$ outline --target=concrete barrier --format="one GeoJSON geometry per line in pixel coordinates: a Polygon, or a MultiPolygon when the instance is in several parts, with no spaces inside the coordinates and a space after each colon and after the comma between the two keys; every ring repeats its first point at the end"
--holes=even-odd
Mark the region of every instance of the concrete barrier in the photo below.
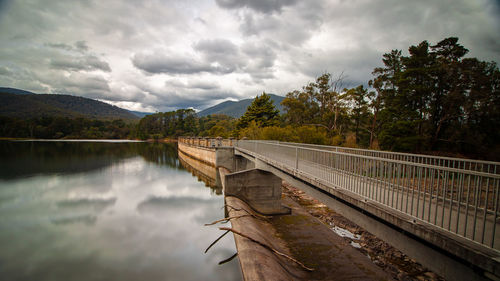
{"type": "Polygon", "coordinates": [[[224,177],[223,184],[223,189],[225,196],[233,196],[239,198],[245,202],[256,211],[265,215],[290,214],[290,209],[281,205],[282,184],[282,179],[271,173],[260,169],[251,169],[227,174],[224,171],[219,173],[221,177],[224,177]]]}
{"type": "Polygon", "coordinates": [[[178,145],[178,149],[191,157],[208,164],[215,167],[216,163],[216,156],[215,149],[213,148],[204,147],[191,145],[181,142],[179,142],[178,145]]]}
{"type": "MultiPolygon", "coordinates": [[[[256,211],[262,214],[268,215],[289,214],[291,210],[281,205],[282,183],[282,179],[269,172],[254,168],[255,164],[243,157],[234,155],[234,147],[225,147],[221,146],[209,147],[202,147],[190,144],[195,139],[187,139],[178,143],[178,147],[179,151],[193,158],[208,164],[217,168],[224,168],[219,170],[222,185],[225,195],[237,197],[245,202],[256,211]]],[[[223,144],[220,140],[216,145],[223,144]]]]}

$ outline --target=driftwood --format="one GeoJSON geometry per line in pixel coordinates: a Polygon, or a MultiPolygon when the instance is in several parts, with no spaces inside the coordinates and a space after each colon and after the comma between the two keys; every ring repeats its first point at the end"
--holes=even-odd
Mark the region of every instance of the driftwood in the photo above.
{"type": "Polygon", "coordinates": [[[226,205],[221,208],[230,208],[232,210],[239,211],[243,210],[240,208],[236,208],[230,205],[226,204],[224,204],[226,205]]]}
{"type": "Polygon", "coordinates": [[[219,227],[220,230],[224,230],[233,232],[234,233],[250,240],[251,241],[256,243],[269,250],[277,255],[284,257],[288,259],[302,267],[304,270],[309,271],[314,271],[314,269],[306,266],[302,263],[291,257],[283,253],[278,251],[270,246],[259,241],[240,232],[231,228],[223,227],[219,227]]]}
{"type": "Polygon", "coordinates": [[[222,222],[226,223],[228,222],[232,219],[237,219],[242,217],[253,216],[252,214],[243,214],[245,215],[240,215],[236,216],[228,217],[214,221],[214,222],[206,224],[204,224],[204,226],[208,226],[213,225],[217,223],[222,222]]]}
{"type": "Polygon", "coordinates": [[[210,248],[214,245],[222,238],[228,233],[230,232],[228,231],[225,232],[225,233],[220,236],[213,242],[209,245],[205,251],[206,254],[210,248]]]}
{"type": "Polygon", "coordinates": [[[264,219],[265,220],[271,218],[270,216],[267,216],[259,214],[255,214],[249,213],[251,212],[247,210],[242,208],[236,208],[230,205],[226,204],[225,207],[228,207],[232,209],[232,210],[239,211],[244,211],[249,214],[256,218],[264,219]]]}
{"type": "Polygon", "coordinates": [[[238,255],[237,251],[234,255],[224,260],[219,262],[218,264],[221,265],[226,263],[232,260],[237,256],[238,256],[238,255]]]}

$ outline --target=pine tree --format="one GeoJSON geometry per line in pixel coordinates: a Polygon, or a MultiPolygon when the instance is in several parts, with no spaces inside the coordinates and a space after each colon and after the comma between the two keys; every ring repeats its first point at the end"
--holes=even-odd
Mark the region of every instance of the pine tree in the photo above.
{"type": "Polygon", "coordinates": [[[255,98],[252,103],[247,109],[245,113],[238,121],[236,125],[236,130],[238,131],[249,126],[249,125],[253,120],[257,125],[259,127],[264,127],[275,126],[279,124],[279,111],[275,107],[269,95],[268,96],[264,91],[263,94],[255,98]]]}

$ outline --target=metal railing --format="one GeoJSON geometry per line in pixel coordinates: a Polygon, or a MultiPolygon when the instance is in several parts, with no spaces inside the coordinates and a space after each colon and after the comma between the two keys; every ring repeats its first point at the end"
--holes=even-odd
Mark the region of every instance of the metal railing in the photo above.
{"type": "Polygon", "coordinates": [[[336,146],[320,145],[297,143],[281,142],[277,141],[263,140],[259,142],[275,143],[298,146],[308,148],[333,151],[359,155],[388,159],[409,162],[431,165],[459,169],[489,173],[500,174],[500,163],[498,162],[476,160],[447,157],[418,154],[382,151],[376,150],[352,148],[336,146]]]}
{"type": "Polygon", "coordinates": [[[177,141],[187,144],[204,147],[211,148],[209,147],[229,146],[233,146],[236,140],[232,138],[227,139],[219,138],[197,137],[179,137],[177,141]]]}
{"type": "MultiPolygon", "coordinates": [[[[439,162],[420,163],[417,158],[397,158],[401,156],[390,156],[388,152],[381,154],[365,155],[361,153],[351,153],[356,150],[326,149],[322,147],[300,144],[282,143],[263,141],[245,141],[241,140],[234,143],[239,149],[253,153],[264,159],[300,173],[305,174],[327,186],[346,190],[408,215],[417,220],[423,221],[496,250],[500,250],[500,238],[496,228],[499,223],[499,203],[500,177],[496,170],[492,173],[467,169],[468,165],[454,167],[451,163],[467,160],[449,158],[450,167],[439,162]],[[372,155],[384,155],[378,158],[372,155]]],[[[500,163],[491,162],[496,168],[500,163]]]]}

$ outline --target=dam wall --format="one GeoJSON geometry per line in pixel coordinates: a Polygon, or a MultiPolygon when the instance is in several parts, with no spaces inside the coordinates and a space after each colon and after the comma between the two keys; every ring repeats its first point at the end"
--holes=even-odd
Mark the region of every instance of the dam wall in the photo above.
{"type": "Polygon", "coordinates": [[[192,158],[207,164],[211,166],[216,167],[216,152],[215,148],[209,147],[197,146],[189,144],[179,141],[178,144],[178,150],[183,153],[186,154],[192,158]]]}

